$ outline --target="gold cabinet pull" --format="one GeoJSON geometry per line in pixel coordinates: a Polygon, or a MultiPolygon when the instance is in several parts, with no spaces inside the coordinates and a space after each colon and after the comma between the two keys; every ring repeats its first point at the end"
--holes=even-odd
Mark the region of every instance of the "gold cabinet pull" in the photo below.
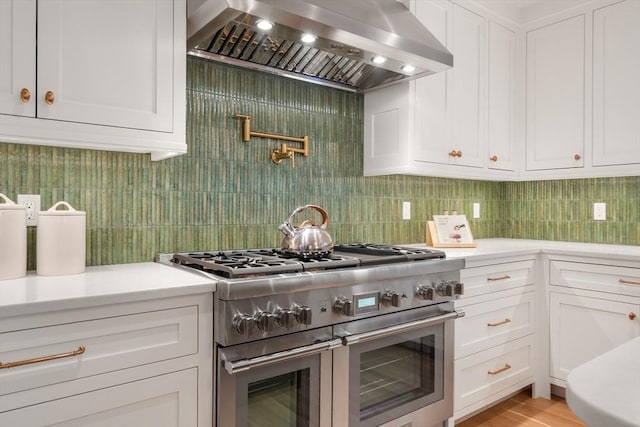
{"type": "Polygon", "coordinates": [[[20,98],[23,103],[25,103],[29,102],[30,98],[30,92],[27,88],[23,88],[20,93],[20,98]]]}
{"type": "Polygon", "coordinates": [[[495,162],[499,159],[498,158],[496,155],[494,155],[490,157],[490,161],[495,162]]]}
{"type": "Polygon", "coordinates": [[[53,92],[51,91],[47,91],[45,94],[45,103],[49,105],[51,105],[53,104],[55,100],[55,96],[53,92]]]}
{"type": "Polygon", "coordinates": [[[487,281],[497,281],[509,279],[512,277],[507,274],[504,274],[504,275],[496,277],[487,277],[487,281]]]}
{"type": "Polygon", "coordinates": [[[624,284],[640,285],[640,281],[633,280],[619,279],[619,283],[624,284]]]}
{"type": "Polygon", "coordinates": [[[579,154],[575,154],[574,157],[575,160],[578,161],[582,158],[581,157],[579,154]]]}
{"type": "Polygon", "coordinates": [[[634,319],[638,316],[635,313],[631,312],[628,314],[628,318],[631,320],[636,320],[634,319]]]}
{"type": "Polygon", "coordinates": [[[20,366],[38,363],[53,360],[75,356],[83,354],[85,351],[85,346],[79,346],[76,350],[64,353],[57,354],[34,358],[20,361],[4,363],[0,362],[0,369],[10,368],[20,366]]]}
{"type": "Polygon", "coordinates": [[[488,371],[487,373],[490,375],[496,375],[509,369],[511,369],[511,365],[507,364],[506,363],[503,367],[493,371],[488,371]]]}
{"type": "Polygon", "coordinates": [[[453,151],[449,152],[449,156],[451,157],[455,157],[457,156],[457,152],[455,150],[451,150],[453,151]]]}
{"type": "Polygon", "coordinates": [[[458,158],[462,157],[462,153],[459,149],[456,154],[456,155],[458,158]]]}
{"type": "Polygon", "coordinates": [[[499,322],[493,323],[487,323],[487,326],[490,327],[494,327],[510,323],[512,319],[506,318],[505,319],[499,322]]]}

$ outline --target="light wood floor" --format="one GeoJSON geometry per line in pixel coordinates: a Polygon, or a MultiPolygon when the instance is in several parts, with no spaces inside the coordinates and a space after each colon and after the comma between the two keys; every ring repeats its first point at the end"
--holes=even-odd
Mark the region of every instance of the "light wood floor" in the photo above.
{"type": "Polygon", "coordinates": [[[456,423],[456,427],[474,427],[478,426],[487,427],[539,427],[543,426],[554,427],[569,427],[586,426],[572,412],[566,404],[564,399],[554,396],[549,400],[541,398],[532,399],[529,389],[520,393],[460,423],[456,423]]]}

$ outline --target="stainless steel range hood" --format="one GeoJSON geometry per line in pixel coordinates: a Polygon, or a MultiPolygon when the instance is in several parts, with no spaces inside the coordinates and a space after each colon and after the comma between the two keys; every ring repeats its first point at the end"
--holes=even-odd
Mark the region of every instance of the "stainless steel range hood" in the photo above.
{"type": "Polygon", "coordinates": [[[442,71],[453,66],[453,56],[410,12],[403,4],[396,0],[191,0],[188,4],[188,51],[192,55],[251,68],[356,92],[362,92],[442,71]],[[274,24],[270,30],[260,30],[257,25],[261,19],[274,24]],[[302,34],[311,34],[317,38],[312,42],[306,43],[301,41],[302,34]],[[375,56],[387,59],[383,64],[373,64],[375,56]],[[414,67],[412,72],[406,65],[414,67]]]}

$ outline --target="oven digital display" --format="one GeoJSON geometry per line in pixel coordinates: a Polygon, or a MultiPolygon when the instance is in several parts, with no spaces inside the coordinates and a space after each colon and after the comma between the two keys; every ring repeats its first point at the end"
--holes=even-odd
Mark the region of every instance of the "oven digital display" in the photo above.
{"type": "Polygon", "coordinates": [[[379,302],[379,292],[370,292],[364,294],[354,295],[354,299],[355,315],[362,314],[360,313],[374,312],[378,310],[379,302]]]}

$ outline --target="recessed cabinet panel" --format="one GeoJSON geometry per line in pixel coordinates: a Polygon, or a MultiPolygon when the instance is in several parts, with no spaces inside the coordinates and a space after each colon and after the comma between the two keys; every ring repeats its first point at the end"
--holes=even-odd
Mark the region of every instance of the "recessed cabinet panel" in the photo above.
{"type": "Polygon", "coordinates": [[[35,94],[36,90],[35,65],[36,57],[35,53],[36,43],[36,0],[2,0],[0,4],[0,114],[35,117],[35,94]]]}
{"type": "Polygon", "coordinates": [[[581,15],[528,32],[526,44],[526,166],[527,170],[535,170],[584,167],[585,127],[585,27],[585,16],[581,15]]]}
{"type": "Polygon", "coordinates": [[[566,380],[568,374],[572,369],[617,346],[631,339],[640,335],[640,323],[637,316],[640,309],[639,305],[584,296],[550,292],[550,365],[550,376],[562,380],[566,380]]]}
{"type": "Polygon", "coordinates": [[[516,139],[515,118],[516,104],[515,100],[516,74],[515,68],[516,64],[516,38],[515,33],[494,22],[489,22],[488,77],[488,155],[488,168],[515,171],[516,167],[515,145],[516,139]]]}
{"type": "Polygon", "coordinates": [[[89,0],[77,1],[63,1],[41,0],[38,4],[38,116],[43,118],[169,132],[173,129],[172,113],[173,67],[173,2],[164,0],[120,1],[89,0]]]}
{"type": "Polygon", "coordinates": [[[640,70],[640,25],[640,2],[636,0],[626,0],[594,11],[593,18],[594,35],[593,44],[593,166],[604,166],[640,163],[640,86],[638,82],[638,70],[640,70]]]}

